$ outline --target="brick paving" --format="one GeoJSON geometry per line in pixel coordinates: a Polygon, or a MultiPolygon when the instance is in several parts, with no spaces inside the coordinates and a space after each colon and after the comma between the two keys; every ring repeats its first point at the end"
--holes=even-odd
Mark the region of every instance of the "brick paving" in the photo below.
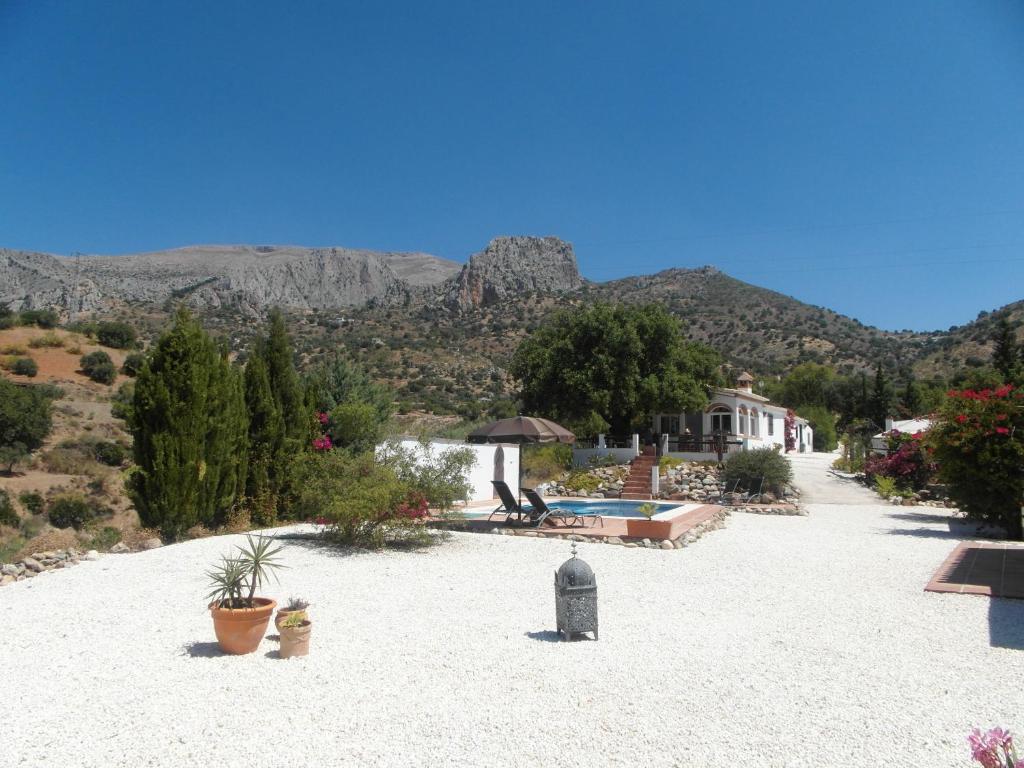
{"type": "Polygon", "coordinates": [[[965,594],[1024,599],[1024,543],[966,541],[960,543],[947,558],[926,586],[925,591],[965,594]]]}

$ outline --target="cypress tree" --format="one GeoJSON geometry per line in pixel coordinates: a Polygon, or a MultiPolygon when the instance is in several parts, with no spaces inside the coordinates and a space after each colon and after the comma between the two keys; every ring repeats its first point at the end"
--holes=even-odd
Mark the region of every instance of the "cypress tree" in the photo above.
{"type": "Polygon", "coordinates": [[[246,409],[249,417],[249,466],[245,490],[247,502],[255,522],[260,525],[272,525],[276,520],[285,437],[284,422],[273,396],[266,365],[262,356],[257,354],[251,356],[246,366],[244,376],[246,409]]]}
{"type": "Polygon", "coordinates": [[[137,376],[130,424],[136,468],[129,481],[129,491],[144,526],[158,528],[166,539],[175,540],[196,523],[210,527],[221,523],[245,485],[247,423],[240,374],[184,307],[178,311],[172,329],[163,334],[137,376]]]}
{"type": "MultiPolygon", "coordinates": [[[[252,376],[262,378],[258,368],[264,369],[271,400],[279,418],[269,433],[260,428],[260,449],[266,451],[267,460],[266,479],[266,493],[262,499],[249,495],[255,517],[273,515],[288,517],[296,496],[292,481],[291,460],[307,447],[311,438],[311,413],[305,405],[306,393],[301,385],[294,364],[292,346],[286,330],[283,317],[278,309],[270,311],[270,323],[267,336],[259,341],[249,361],[249,365],[257,364],[257,371],[252,376]],[[268,503],[274,505],[262,512],[254,507],[268,503]]],[[[252,408],[258,403],[254,399],[249,405],[249,418],[262,418],[252,408]]],[[[252,433],[249,446],[255,447],[252,433]]]]}
{"type": "Polygon", "coordinates": [[[892,397],[892,391],[887,378],[880,365],[876,369],[874,384],[869,403],[869,417],[879,429],[884,429],[885,421],[889,414],[892,397]]]}
{"type": "Polygon", "coordinates": [[[1020,373],[1021,365],[1021,350],[1016,337],[1016,333],[1004,315],[998,322],[994,335],[993,365],[1002,377],[1004,382],[1014,382],[1020,373]]]}

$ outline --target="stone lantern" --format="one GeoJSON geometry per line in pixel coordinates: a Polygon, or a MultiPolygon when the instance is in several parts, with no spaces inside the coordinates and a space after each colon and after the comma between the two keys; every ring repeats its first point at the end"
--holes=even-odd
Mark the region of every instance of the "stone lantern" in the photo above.
{"type": "Polygon", "coordinates": [[[597,591],[595,575],[589,565],[577,557],[575,542],[572,546],[572,557],[561,565],[555,574],[556,616],[557,630],[566,640],[570,640],[574,633],[593,632],[594,640],[598,640],[597,591]]]}

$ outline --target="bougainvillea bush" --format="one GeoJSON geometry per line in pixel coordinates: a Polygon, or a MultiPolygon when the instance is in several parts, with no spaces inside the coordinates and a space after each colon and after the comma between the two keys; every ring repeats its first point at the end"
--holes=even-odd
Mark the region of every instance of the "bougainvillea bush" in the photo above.
{"type": "Polygon", "coordinates": [[[938,465],[940,477],[948,484],[950,496],[969,517],[1004,527],[1010,539],[1023,539],[1020,508],[1024,500],[1024,392],[1008,384],[996,389],[966,390],[951,390],[937,417],[937,422],[929,432],[927,442],[938,465]]]}
{"type": "Polygon", "coordinates": [[[926,444],[922,432],[910,435],[894,430],[887,434],[888,455],[872,455],[866,460],[864,470],[869,482],[878,477],[889,478],[895,481],[896,487],[902,490],[919,490],[931,481],[937,469],[930,447],[926,444]]]}
{"type": "Polygon", "coordinates": [[[784,420],[784,440],[786,452],[790,452],[796,449],[796,415],[794,411],[790,409],[786,412],[784,420]]]}

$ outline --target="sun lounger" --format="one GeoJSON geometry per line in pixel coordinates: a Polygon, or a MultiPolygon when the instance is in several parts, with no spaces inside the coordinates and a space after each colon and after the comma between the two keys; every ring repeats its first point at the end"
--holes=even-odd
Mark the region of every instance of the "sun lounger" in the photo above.
{"type": "Polygon", "coordinates": [[[505,513],[505,523],[511,522],[514,516],[517,523],[522,521],[530,513],[521,506],[515,496],[511,491],[506,482],[499,480],[491,480],[492,484],[497,492],[502,504],[489,515],[488,520],[489,522],[496,514],[505,513]]]}
{"type": "Polygon", "coordinates": [[[532,509],[529,514],[527,523],[538,527],[543,524],[553,525],[557,522],[561,522],[568,527],[574,527],[583,524],[583,517],[573,512],[555,507],[549,507],[534,489],[522,488],[523,492],[531,504],[532,509]]]}

